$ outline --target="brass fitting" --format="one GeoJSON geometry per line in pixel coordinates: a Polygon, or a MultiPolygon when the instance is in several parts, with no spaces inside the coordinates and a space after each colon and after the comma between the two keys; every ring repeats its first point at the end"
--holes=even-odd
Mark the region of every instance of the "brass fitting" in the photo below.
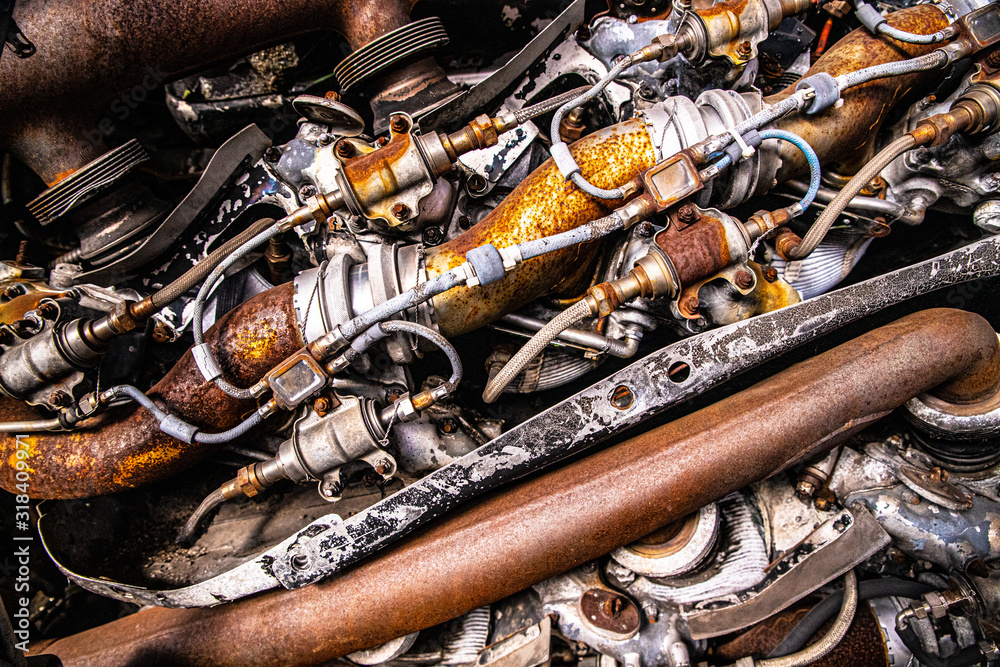
{"type": "Polygon", "coordinates": [[[786,261],[792,261],[790,254],[801,245],[802,239],[790,229],[787,227],[781,227],[778,233],[774,240],[775,250],[779,257],[786,261]]]}
{"type": "Polygon", "coordinates": [[[258,473],[259,463],[255,463],[239,469],[235,478],[227,482],[220,487],[223,497],[227,500],[243,495],[247,497],[254,497],[270,486],[258,473]]]}
{"type": "Polygon", "coordinates": [[[638,260],[628,275],[619,279],[599,284],[590,288],[584,298],[591,311],[591,316],[607,316],[625,303],[639,297],[650,298],[665,296],[673,299],[679,292],[676,274],[668,259],[659,251],[654,249],[638,260]]]}
{"type": "Polygon", "coordinates": [[[448,135],[440,134],[439,137],[446,153],[452,162],[457,161],[459,156],[468,152],[493,146],[497,144],[499,131],[488,115],[484,114],[477,117],[462,129],[448,135]]]}
{"type": "Polygon", "coordinates": [[[772,230],[785,225],[793,218],[788,206],[774,211],[759,211],[749,218],[744,226],[751,241],[755,240],[763,236],[772,230]]]}
{"type": "Polygon", "coordinates": [[[287,215],[278,224],[282,232],[288,231],[298,226],[314,221],[321,224],[326,222],[332,213],[346,204],[341,192],[331,192],[329,193],[321,193],[307,199],[306,205],[287,215]]]}

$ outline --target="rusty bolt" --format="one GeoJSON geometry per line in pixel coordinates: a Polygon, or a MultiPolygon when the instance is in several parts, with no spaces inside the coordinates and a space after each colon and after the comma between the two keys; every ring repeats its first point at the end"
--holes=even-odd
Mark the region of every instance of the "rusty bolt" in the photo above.
{"type": "Polygon", "coordinates": [[[748,271],[743,270],[737,272],[735,276],[735,285],[741,289],[750,289],[754,283],[754,276],[748,271]]]}
{"type": "Polygon", "coordinates": [[[678,209],[677,216],[679,221],[684,224],[691,224],[698,220],[698,213],[696,208],[691,204],[685,204],[678,209]]]}
{"type": "Polygon", "coordinates": [[[464,214],[459,216],[458,221],[459,227],[464,230],[469,229],[472,225],[472,221],[470,216],[464,214]]]}
{"type": "Polygon", "coordinates": [[[391,207],[391,211],[392,215],[398,220],[403,221],[409,218],[411,213],[409,207],[402,203],[397,203],[391,207]]]}
{"type": "Polygon", "coordinates": [[[335,91],[329,91],[325,94],[324,98],[335,102],[340,100],[340,95],[335,91]]]}
{"type": "Polygon", "coordinates": [[[409,129],[409,123],[405,117],[401,115],[393,115],[390,120],[390,127],[393,132],[398,133],[406,133],[409,129]]]}
{"type": "Polygon", "coordinates": [[[279,161],[282,155],[281,149],[275,146],[272,146],[265,150],[264,156],[265,160],[271,163],[275,163],[279,161]]]}
{"type": "Polygon", "coordinates": [[[10,300],[26,293],[26,289],[23,284],[17,283],[6,288],[3,293],[3,300],[10,300]]]}
{"type": "Polygon", "coordinates": [[[340,140],[335,147],[335,152],[338,157],[346,159],[355,155],[355,146],[345,139],[340,140]]]}
{"type": "Polygon", "coordinates": [[[48,397],[51,404],[57,407],[67,407],[71,402],[71,397],[65,392],[56,390],[48,397]]]}
{"type": "Polygon", "coordinates": [[[933,467],[929,472],[928,476],[930,480],[936,483],[940,483],[948,481],[948,472],[940,467],[933,467]]]}
{"type": "Polygon", "coordinates": [[[381,459],[376,462],[374,468],[376,473],[380,475],[385,475],[392,467],[390,462],[386,459],[381,459]]]}
{"type": "Polygon", "coordinates": [[[752,55],[752,44],[748,41],[744,41],[736,47],[736,53],[741,59],[748,60],[752,55]]]}
{"type": "Polygon", "coordinates": [[[766,281],[774,283],[778,278],[778,273],[775,267],[767,266],[762,268],[762,274],[766,281]]]}
{"type": "Polygon", "coordinates": [[[299,191],[300,196],[304,199],[307,199],[316,195],[318,192],[317,188],[311,184],[306,184],[301,187],[299,191]]]}
{"type": "Polygon", "coordinates": [[[171,335],[166,325],[162,322],[157,321],[152,334],[153,341],[157,343],[165,343],[171,341],[171,335]]]}
{"type": "Polygon", "coordinates": [[[1000,68],[1000,49],[992,51],[986,58],[984,63],[991,68],[1000,68]]]}
{"type": "Polygon", "coordinates": [[[326,146],[332,143],[334,138],[331,134],[324,132],[319,135],[318,139],[318,143],[322,146],[326,146]]]}
{"type": "Polygon", "coordinates": [[[431,226],[423,231],[422,238],[425,245],[432,246],[440,244],[444,239],[444,235],[440,228],[435,226],[431,226]]]}
{"type": "Polygon", "coordinates": [[[698,312],[701,307],[701,301],[696,297],[692,296],[688,296],[681,299],[679,303],[679,307],[682,312],[692,315],[698,312]]]}
{"type": "Polygon", "coordinates": [[[313,403],[313,407],[319,416],[323,416],[329,411],[330,407],[330,400],[325,397],[318,397],[313,403]]]}
{"type": "Polygon", "coordinates": [[[389,143],[389,138],[385,136],[382,136],[377,139],[377,143],[379,147],[382,147],[389,143]]]}
{"type": "Polygon", "coordinates": [[[59,308],[53,303],[49,302],[40,305],[37,309],[38,313],[45,319],[54,320],[59,313],[59,308]]]}
{"type": "Polygon", "coordinates": [[[638,236],[646,238],[650,237],[654,234],[655,230],[654,226],[650,222],[646,221],[642,221],[636,228],[636,232],[638,236]]]}
{"type": "Polygon", "coordinates": [[[27,252],[29,244],[28,240],[24,239],[20,241],[17,253],[15,259],[15,263],[19,265],[25,265],[26,263],[27,252]]]}

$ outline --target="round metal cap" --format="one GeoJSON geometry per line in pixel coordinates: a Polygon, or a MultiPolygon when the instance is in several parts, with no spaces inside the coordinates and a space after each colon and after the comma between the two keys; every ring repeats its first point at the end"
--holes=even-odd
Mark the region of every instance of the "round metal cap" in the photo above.
{"type": "Polygon", "coordinates": [[[300,95],[293,102],[293,108],[297,113],[310,122],[329,126],[331,133],[339,136],[352,137],[360,135],[365,127],[365,122],[354,110],[342,103],[322,97],[307,95],[300,95]]]}

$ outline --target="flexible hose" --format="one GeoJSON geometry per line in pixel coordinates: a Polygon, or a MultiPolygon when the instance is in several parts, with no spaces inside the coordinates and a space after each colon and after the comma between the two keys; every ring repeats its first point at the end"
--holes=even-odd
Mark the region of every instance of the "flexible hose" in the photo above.
{"type": "Polygon", "coordinates": [[[885,18],[873,7],[862,0],[856,0],[856,14],[860,22],[873,33],[883,35],[904,43],[915,44],[932,44],[944,41],[948,36],[943,30],[930,34],[915,34],[890,26],[885,18]]]}
{"type": "Polygon", "coordinates": [[[802,152],[806,159],[810,170],[810,179],[809,188],[798,203],[799,210],[796,215],[808,208],[814,201],[821,185],[821,168],[819,159],[814,149],[804,139],[793,133],[784,130],[774,129],[770,129],[759,132],[762,140],[775,139],[787,141],[795,146],[802,152]]]}
{"type": "Polygon", "coordinates": [[[522,347],[487,385],[483,394],[483,400],[487,403],[492,403],[498,398],[508,384],[516,378],[527,365],[533,359],[551,342],[563,331],[591,314],[590,306],[585,299],[575,303],[551,320],[522,347]]]}
{"type": "Polygon", "coordinates": [[[808,256],[820,243],[851,200],[876,176],[896,158],[915,147],[916,141],[913,136],[906,134],[890,144],[865,165],[848,183],[823,211],[803,238],[801,244],[789,252],[790,259],[802,259],[808,256]]]}
{"type": "Polygon", "coordinates": [[[185,546],[191,546],[202,522],[209,513],[225,502],[225,498],[221,489],[216,489],[209,494],[187,520],[175,540],[178,545],[185,546]]]}
{"type": "Polygon", "coordinates": [[[856,575],[853,570],[849,570],[844,576],[844,587],[843,598],[839,613],[833,625],[827,633],[818,641],[797,653],[777,658],[772,658],[756,661],[756,667],[801,667],[816,662],[831,652],[842,640],[853,621],[858,601],[858,592],[856,575]]]}
{"type": "MultiPolygon", "coordinates": [[[[836,592],[826,598],[811,609],[778,645],[767,656],[771,658],[784,656],[801,650],[828,620],[833,617],[842,606],[843,592],[836,592]]],[[[858,586],[858,600],[865,600],[889,597],[901,597],[911,599],[917,599],[926,593],[936,589],[932,586],[921,582],[899,579],[874,579],[860,582],[858,586]]]]}
{"type": "Polygon", "coordinates": [[[128,398],[134,401],[154,415],[163,431],[169,435],[176,437],[178,432],[190,433],[192,442],[207,444],[221,444],[238,438],[263,421],[261,414],[255,411],[251,416],[236,426],[223,432],[213,433],[202,433],[194,426],[169,413],[162,409],[140,390],[132,385],[123,384],[112,387],[103,394],[112,398],[128,398]],[[170,431],[164,429],[164,421],[172,426],[170,431]]]}
{"type": "Polygon", "coordinates": [[[602,199],[611,200],[624,198],[624,192],[621,188],[617,188],[608,190],[597,187],[587,181],[580,172],[579,168],[561,140],[560,133],[561,122],[566,114],[573,109],[591,100],[606,88],[608,84],[616,78],[634,62],[630,54],[620,59],[602,79],[583,94],[567,102],[556,110],[550,125],[550,138],[553,142],[553,149],[558,145],[563,146],[568,160],[576,166],[576,171],[570,173],[569,177],[578,188],[591,196],[602,199]]]}
{"type": "Polygon", "coordinates": [[[587,92],[591,86],[584,86],[569,91],[530,106],[521,109],[513,113],[514,117],[519,124],[557,109],[570,101],[575,100],[587,92]]]}
{"type": "Polygon", "coordinates": [[[457,387],[463,376],[463,368],[458,352],[450,342],[441,334],[425,326],[405,320],[388,320],[372,327],[351,343],[351,348],[356,355],[360,355],[376,342],[385,338],[391,333],[402,332],[417,336],[429,341],[441,350],[447,357],[451,365],[452,373],[446,383],[449,389],[449,393],[457,387]]]}
{"type": "MultiPolygon", "coordinates": [[[[273,219],[269,219],[270,224],[264,229],[242,243],[226,257],[220,261],[205,280],[194,301],[194,312],[192,322],[192,331],[196,347],[202,347],[204,343],[203,321],[204,307],[209,295],[226,270],[262,244],[281,232],[280,228],[273,219]]],[[[221,377],[216,377],[213,381],[223,392],[237,399],[245,400],[253,398],[247,389],[236,387],[221,377]]],[[[206,355],[211,359],[211,363],[217,366],[209,346],[203,346],[206,355]]]]}
{"type": "Polygon", "coordinates": [[[227,257],[255,236],[274,224],[274,220],[265,218],[255,222],[244,231],[230,239],[178,278],[150,296],[150,300],[157,310],[171,304],[198,284],[227,257]]]}
{"type": "Polygon", "coordinates": [[[949,63],[950,57],[946,52],[939,49],[928,54],[915,58],[876,65],[858,70],[835,77],[841,91],[878,79],[934,69],[945,66],[949,63]]]}

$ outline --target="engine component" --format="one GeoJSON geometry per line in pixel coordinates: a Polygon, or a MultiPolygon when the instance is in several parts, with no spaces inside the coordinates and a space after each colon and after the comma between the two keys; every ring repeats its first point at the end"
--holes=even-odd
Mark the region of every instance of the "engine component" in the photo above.
{"type": "Polygon", "coordinates": [[[636,539],[757,478],[764,477],[848,434],[844,423],[862,423],[903,403],[907,397],[943,383],[944,393],[977,397],[997,380],[996,360],[1000,359],[996,334],[980,317],[940,312],[910,317],[802,363],[749,390],[613,448],[527,482],[471,508],[335,578],[295,591],[264,594],[236,605],[200,610],[153,609],[46,647],[67,660],[123,664],[139,653],[172,663],[197,659],[231,665],[248,660],[294,659],[299,646],[314,658],[330,658],[398,637],[498,599],[636,539]],[[287,617],[289,607],[300,613],[280,642],[263,646],[258,639],[273,635],[263,629],[287,617]],[[921,361],[921,372],[903,376],[881,372],[903,359],[921,361]],[[938,343],[968,334],[968,346],[950,348],[938,343]],[[633,482],[646,488],[642,493],[625,495],[616,490],[633,482]],[[776,427],[747,432],[743,425],[749,419],[776,427]],[[391,601],[416,598],[427,602],[417,610],[391,601]],[[373,590],[369,581],[378,572],[383,585],[373,590]],[[364,605],[343,604],[356,596],[367,601],[364,605]],[[720,447],[723,432],[730,436],[730,447],[720,447]],[[515,570],[504,566],[514,559],[523,565],[515,570]],[[712,431],[700,431],[698,424],[714,424],[712,431]],[[252,646],[238,637],[258,637],[252,646]],[[940,353],[949,349],[958,354],[947,358],[940,353]],[[696,474],[677,475],[681,467],[696,474]],[[901,380],[890,388],[887,377],[901,380]],[[116,630],[127,623],[129,633],[116,630]],[[772,434],[783,433],[781,443],[772,434]]]}

